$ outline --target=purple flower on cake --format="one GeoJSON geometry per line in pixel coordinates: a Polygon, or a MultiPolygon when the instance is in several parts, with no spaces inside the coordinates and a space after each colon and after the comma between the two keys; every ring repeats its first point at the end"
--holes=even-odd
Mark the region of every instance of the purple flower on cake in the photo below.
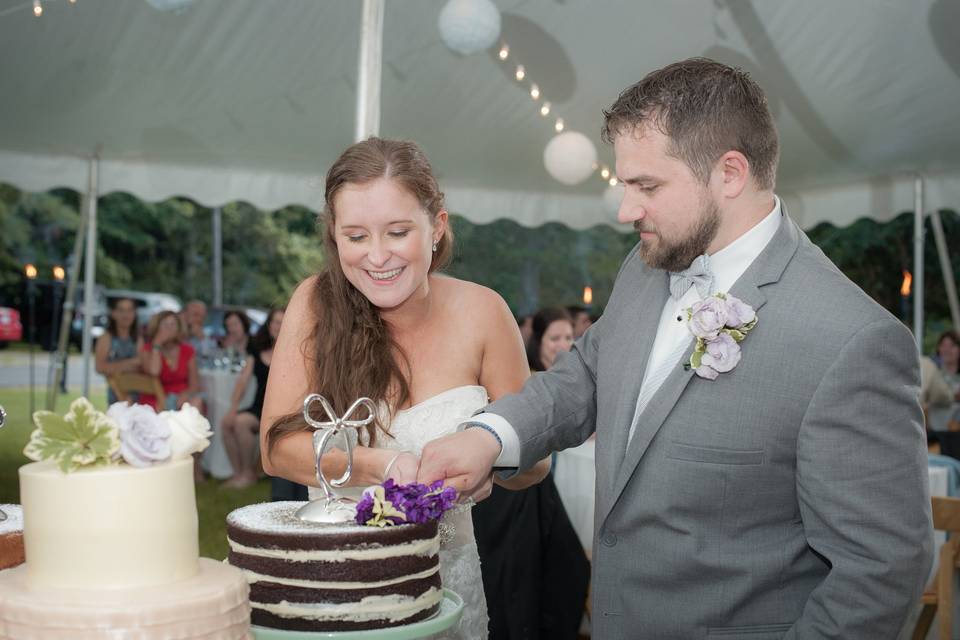
{"type": "Polygon", "coordinates": [[[171,430],[167,422],[160,418],[150,406],[135,404],[131,405],[125,402],[119,402],[110,406],[106,415],[115,421],[119,430],[120,446],[119,454],[128,464],[138,467],[147,467],[156,462],[162,462],[170,458],[170,442],[171,430]]]}
{"type": "Polygon", "coordinates": [[[366,489],[356,508],[356,523],[381,527],[390,525],[423,523],[438,520],[444,513],[456,506],[457,492],[451,487],[443,487],[442,481],[437,481],[429,486],[417,483],[402,485],[396,485],[393,479],[388,479],[381,485],[376,485],[366,489]]]}

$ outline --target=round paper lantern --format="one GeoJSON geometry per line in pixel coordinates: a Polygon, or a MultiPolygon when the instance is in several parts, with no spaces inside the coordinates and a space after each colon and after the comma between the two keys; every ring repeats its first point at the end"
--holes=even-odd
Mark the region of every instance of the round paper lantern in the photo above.
{"type": "Polygon", "coordinates": [[[145,0],[155,9],[161,11],[175,13],[179,13],[185,10],[195,0],[145,0]]]}
{"type": "Polygon", "coordinates": [[[491,0],[449,0],[439,14],[438,27],[443,41],[451,49],[464,55],[468,55],[486,50],[497,42],[501,28],[501,14],[491,0]]]}
{"type": "Polygon", "coordinates": [[[618,213],[624,196],[625,189],[624,185],[618,183],[618,184],[612,186],[608,186],[604,192],[603,197],[604,204],[607,210],[615,214],[618,213]]]}
{"type": "Polygon", "coordinates": [[[557,135],[547,144],[544,153],[544,160],[545,168],[551,176],[563,184],[574,185],[581,183],[592,175],[597,159],[596,149],[592,141],[582,133],[574,131],[568,131],[557,135]]]}

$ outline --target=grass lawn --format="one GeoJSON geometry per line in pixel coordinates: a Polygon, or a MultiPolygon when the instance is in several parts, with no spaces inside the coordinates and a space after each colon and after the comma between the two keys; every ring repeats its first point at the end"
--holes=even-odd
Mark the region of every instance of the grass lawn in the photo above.
{"type": "MultiPolygon", "coordinates": [[[[269,480],[262,480],[253,486],[242,490],[221,489],[218,480],[208,480],[196,486],[199,521],[200,555],[221,560],[228,552],[225,530],[225,519],[227,514],[237,507],[268,500],[270,492],[269,480]]],[[[7,426],[0,430],[0,503],[19,503],[19,485],[17,469],[30,461],[21,454],[33,428],[29,415],[29,389],[1,388],[0,393],[0,403],[8,413],[7,426]]],[[[69,403],[80,394],[75,392],[58,398],[57,412],[66,413],[69,403]]],[[[92,402],[102,411],[105,407],[105,395],[101,392],[94,392],[92,402]]],[[[41,388],[37,392],[36,403],[39,409],[45,401],[45,390],[41,388]]]]}

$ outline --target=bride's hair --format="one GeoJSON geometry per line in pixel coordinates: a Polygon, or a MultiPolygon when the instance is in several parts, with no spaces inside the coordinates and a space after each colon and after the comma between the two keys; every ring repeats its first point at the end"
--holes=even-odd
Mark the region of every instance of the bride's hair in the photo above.
{"type": "MultiPolygon", "coordinates": [[[[390,334],[376,307],[348,281],[342,270],[334,234],[336,213],[334,199],[344,185],[368,183],[380,178],[391,179],[414,196],[435,225],[437,213],[443,209],[444,199],[426,155],[414,142],[371,138],[348,147],[332,166],[326,176],[325,209],[321,216],[326,263],[310,293],[309,306],[315,321],[308,340],[301,346],[305,359],[309,392],[323,394],[340,416],[359,397],[369,397],[379,406],[387,405],[391,416],[378,416],[377,424],[368,426],[369,444],[374,446],[378,429],[385,431],[395,411],[409,400],[409,364],[406,355],[390,334]]],[[[300,410],[279,418],[267,433],[268,452],[284,437],[309,428],[300,410]]],[[[429,272],[445,267],[452,254],[453,238],[449,223],[433,254],[429,272]]],[[[327,418],[318,412],[316,418],[323,421],[327,418]]]]}

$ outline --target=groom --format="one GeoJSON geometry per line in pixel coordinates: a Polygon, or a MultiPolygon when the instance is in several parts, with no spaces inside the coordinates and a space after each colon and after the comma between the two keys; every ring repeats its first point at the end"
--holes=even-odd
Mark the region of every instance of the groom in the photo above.
{"type": "Polygon", "coordinates": [[[522,392],[491,404],[460,432],[427,445],[421,458],[420,481],[442,478],[468,495],[485,496],[492,466],[526,469],[551,452],[578,445],[596,431],[596,502],[592,576],[594,637],[604,639],[771,638],[893,639],[919,597],[930,566],[932,539],[916,348],[907,328],[851,283],[796,226],[773,191],[779,144],[764,94],[743,72],[706,59],[690,59],[656,71],[622,93],[605,116],[604,137],[614,145],[617,174],[626,187],[618,219],[633,224],[641,240],[623,264],[604,316],[548,372],[531,377],[522,392]]]}

